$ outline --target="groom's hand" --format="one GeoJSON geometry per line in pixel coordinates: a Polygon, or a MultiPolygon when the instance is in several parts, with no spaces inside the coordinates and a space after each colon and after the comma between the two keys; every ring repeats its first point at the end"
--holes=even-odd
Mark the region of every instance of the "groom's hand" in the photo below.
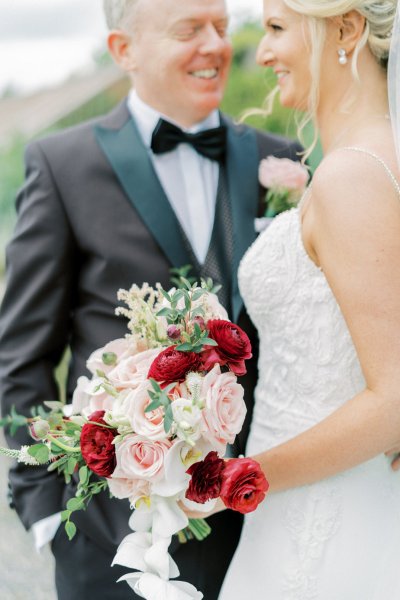
{"type": "Polygon", "coordinates": [[[400,469],[400,445],[396,447],[389,450],[389,451],[385,452],[385,456],[392,457],[391,467],[393,471],[399,471],[400,469]]]}

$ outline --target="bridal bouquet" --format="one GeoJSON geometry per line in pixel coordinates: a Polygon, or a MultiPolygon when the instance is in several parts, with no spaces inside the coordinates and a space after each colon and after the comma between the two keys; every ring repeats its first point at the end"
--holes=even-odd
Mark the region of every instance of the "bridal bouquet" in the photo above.
{"type": "Polygon", "coordinates": [[[127,316],[129,332],[125,338],[112,341],[88,357],[87,366],[93,377],[80,377],[71,404],[45,403],[50,410],[28,419],[14,413],[0,424],[16,427],[27,421],[36,444],[16,450],[1,449],[2,453],[29,465],[48,464],[48,469],[63,473],[67,482],[74,476],[79,480],[76,496],[69,500],[62,516],[68,536],[72,538],[76,531],[72,513],[85,507],[94,494],[106,489],[116,498],[129,499],[133,511],[129,523],[133,532],[122,540],[113,562],[135,570],[122,577],[138,595],[149,600],[197,600],[204,596],[188,583],[170,579],[179,576],[179,569],[167,551],[173,535],[177,533],[182,542],[194,537],[201,541],[211,530],[203,519],[188,519],[184,509],[209,512],[219,497],[227,507],[245,513],[253,511],[264,498],[269,486],[257,462],[247,458],[223,460],[227,445],[232,443],[242,427],[246,411],[242,387],[236,379],[246,372],[245,360],[251,357],[251,347],[247,335],[227,318],[227,314],[212,291],[212,282],[203,282],[200,288],[183,278],[183,287],[166,291],[159,286],[132,286],[129,291],[120,290],[118,297],[128,306],[117,308],[117,314],[127,316]]]}

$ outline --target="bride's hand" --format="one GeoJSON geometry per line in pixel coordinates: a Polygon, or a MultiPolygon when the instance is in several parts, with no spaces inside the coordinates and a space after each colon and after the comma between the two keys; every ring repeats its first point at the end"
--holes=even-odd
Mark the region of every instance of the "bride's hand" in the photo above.
{"type": "Polygon", "coordinates": [[[190,519],[205,519],[213,515],[226,509],[226,507],[219,497],[213,509],[208,512],[195,511],[188,509],[181,501],[180,507],[186,514],[190,519]]]}
{"type": "Polygon", "coordinates": [[[385,452],[385,455],[392,458],[391,466],[392,470],[396,471],[400,471],[400,443],[399,445],[385,452]]]}

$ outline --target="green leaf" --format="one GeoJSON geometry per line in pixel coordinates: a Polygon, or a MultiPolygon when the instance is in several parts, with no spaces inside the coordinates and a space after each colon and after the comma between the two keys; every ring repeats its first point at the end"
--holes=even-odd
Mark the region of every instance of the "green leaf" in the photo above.
{"type": "Polygon", "coordinates": [[[53,411],[63,411],[64,405],[64,403],[57,401],[44,401],[44,405],[49,408],[53,411]]]}
{"type": "Polygon", "coordinates": [[[80,510],[84,508],[84,502],[82,498],[72,497],[74,498],[69,499],[66,506],[68,510],[72,512],[78,510],[80,510]]]}
{"type": "Polygon", "coordinates": [[[204,290],[199,288],[200,289],[195,290],[193,294],[192,295],[192,301],[194,302],[201,298],[205,293],[205,291],[204,290]]]}
{"type": "Polygon", "coordinates": [[[147,413],[157,409],[158,408],[162,405],[162,403],[157,397],[157,399],[150,403],[146,408],[144,412],[147,413]]]}
{"type": "Polygon", "coordinates": [[[191,300],[189,296],[187,295],[186,294],[184,299],[186,311],[189,312],[191,307],[191,300]]]}
{"type": "MultiPolygon", "coordinates": [[[[181,282],[189,291],[192,287],[192,285],[190,281],[184,276],[183,276],[179,279],[181,279],[181,282]]],[[[182,289],[184,289],[183,287],[182,289]]]]}
{"type": "Polygon", "coordinates": [[[44,444],[40,443],[41,444],[36,444],[28,448],[28,453],[37,460],[40,464],[44,464],[48,462],[49,460],[50,452],[48,447],[44,444]]]}
{"type": "Polygon", "coordinates": [[[149,380],[154,390],[158,393],[162,391],[160,386],[155,379],[151,378],[149,380]]]}
{"type": "Polygon", "coordinates": [[[217,284],[216,285],[211,287],[210,292],[216,295],[221,289],[223,285],[217,284]]]}
{"type": "Polygon", "coordinates": [[[183,296],[184,295],[182,289],[177,289],[179,290],[176,290],[172,297],[172,301],[173,303],[177,303],[183,296]]]}
{"type": "Polygon", "coordinates": [[[73,474],[78,461],[77,460],[75,457],[72,456],[68,458],[67,467],[67,472],[71,475],[73,474]]]}
{"type": "Polygon", "coordinates": [[[194,331],[196,335],[196,338],[199,339],[202,335],[203,332],[202,331],[198,323],[195,322],[194,325],[194,331]]]}
{"type": "Polygon", "coordinates": [[[69,521],[67,521],[65,525],[65,530],[67,534],[69,541],[71,541],[74,537],[76,533],[76,526],[73,522],[69,521]]]}
{"type": "Polygon", "coordinates": [[[65,510],[61,512],[61,521],[63,522],[69,520],[69,519],[71,515],[71,511],[67,510],[65,510]]]}
{"type": "Polygon", "coordinates": [[[193,350],[192,349],[192,344],[190,343],[183,343],[185,344],[181,344],[176,347],[176,350],[181,352],[185,352],[193,350]]]}
{"type": "Polygon", "coordinates": [[[166,433],[169,433],[173,423],[173,413],[171,403],[166,410],[165,412],[164,421],[164,429],[166,433]]]}
{"type": "Polygon", "coordinates": [[[157,315],[155,316],[160,317],[170,317],[171,312],[172,312],[170,308],[163,308],[155,314],[157,315]]]}
{"type": "MultiPolygon", "coordinates": [[[[50,472],[54,471],[60,468],[65,464],[67,463],[68,459],[68,458],[64,456],[52,462],[51,462],[47,469],[49,473],[50,472]]],[[[53,455],[53,450],[52,453],[53,455]]]]}
{"type": "Polygon", "coordinates": [[[79,480],[81,485],[83,486],[88,482],[89,478],[89,470],[86,466],[82,466],[79,470],[79,480]]]}
{"type": "Polygon", "coordinates": [[[204,338],[201,339],[201,340],[203,344],[213,346],[218,346],[218,343],[214,340],[210,338],[206,337],[204,338]]]}
{"type": "Polygon", "coordinates": [[[160,290],[162,294],[167,300],[167,301],[171,303],[171,297],[167,291],[165,291],[161,286],[160,290]]]}
{"type": "Polygon", "coordinates": [[[168,385],[168,386],[164,388],[163,392],[165,393],[163,394],[167,394],[173,389],[174,389],[177,384],[177,382],[174,382],[168,385]]]}

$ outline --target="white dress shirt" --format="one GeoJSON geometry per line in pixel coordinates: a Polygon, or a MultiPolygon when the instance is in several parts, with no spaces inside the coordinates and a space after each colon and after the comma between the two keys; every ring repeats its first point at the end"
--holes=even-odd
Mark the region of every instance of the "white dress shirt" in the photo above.
{"type": "Polygon", "coordinates": [[[128,107],[136,122],[138,129],[164,191],[188,239],[200,264],[204,263],[211,238],[214,221],[219,172],[218,162],[209,159],[201,155],[189,144],[181,143],[172,151],[157,155],[152,152],[151,147],[152,134],[160,118],[175,124],[186,132],[193,133],[220,126],[220,118],[217,110],[213,111],[206,119],[188,129],[183,128],[171,119],[161,114],[143,102],[133,89],[128,98],[128,107]]]}
{"type": "MultiPolygon", "coordinates": [[[[172,207],[187,237],[200,264],[204,263],[211,238],[214,221],[219,172],[219,164],[199,154],[191,145],[184,143],[180,144],[173,150],[164,154],[155,155],[151,149],[152,134],[160,118],[167,120],[174,124],[179,125],[144,103],[133,89],[128,96],[128,107],[135,121],[161,184],[172,207]]],[[[61,515],[57,513],[35,523],[32,527],[35,545],[38,550],[52,540],[61,522],[61,515]]],[[[194,133],[207,129],[218,127],[220,123],[219,113],[216,109],[203,121],[187,129],[180,128],[187,132],[194,133]]]]}

